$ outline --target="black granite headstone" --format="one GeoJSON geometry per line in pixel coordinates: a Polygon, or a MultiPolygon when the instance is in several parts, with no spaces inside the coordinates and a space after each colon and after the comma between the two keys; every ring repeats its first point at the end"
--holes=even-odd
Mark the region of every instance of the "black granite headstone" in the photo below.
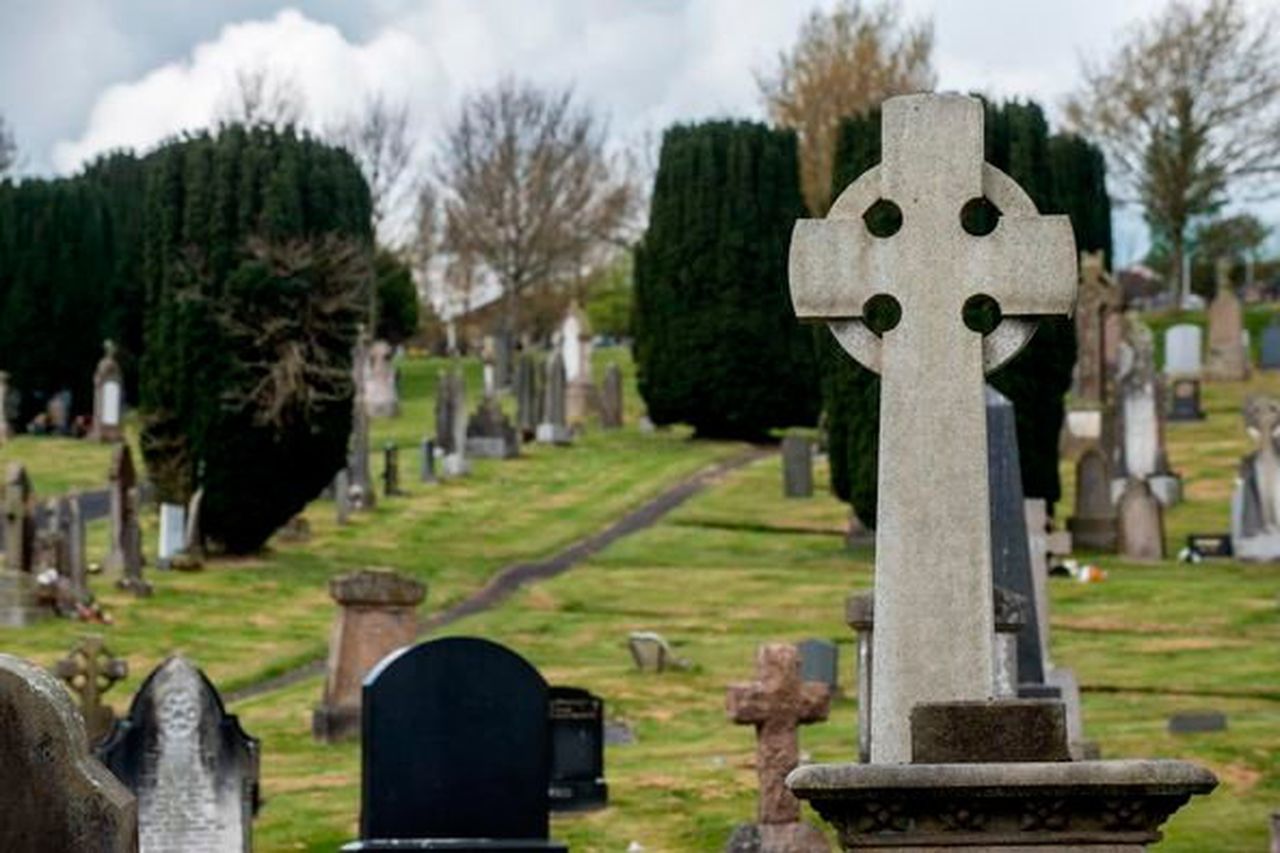
{"type": "Polygon", "coordinates": [[[549,792],[551,808],[558,812],[582,811],[606,807],[608,797],[607,785],[604,780],[604,700],[580,688],[552,686],[549,691],[549,717],[551,733],[551,766],[549,792]]]}
{"type": "Polygon", "coordinates": [[[517,654],[493,642],[476,638],[452,637],[421,643],[388,656],[368,675],[363,686],[361,840],[346,845],[342,850],[567,851],[564,846],[548,839],[548,785],[551,755],[547,684],[537,670],[517,654]]]}
{"type": "Polygon", "coordinates": [[[227,714],[217,690],[202,672],[186,660],[175,655],[151,672],[136,694],[127,717],[117,722],[110,736],[98,750],[99,759],[137,796],[140,850],[214,850],[231,852],[252,850],[251,825],[259,806],[259,741],[243,732],[236,716],[227,714]]]}
{"type": "Polygon", "coordinates": [[[1205,416],[1200,404],[1201,390],[1200,381],[1196,379],[1182,378],[1173,381],[1172,388],[1170,409],[1167,420],[1172,421],[1192,421],[1203,420],[1205,416]]]}
{"type": "Polygon", "coordinates": [[[1233,557],[1233,550],[1231,537],[1230,533],[1222,533],[1204,534],[1192,533],[1187,536],[1187,547],[1195,551],[1203,558],[1220,558],[1224,559],[1233,557]]]}
{"type": "Polygon", "coordinates": [[[1045,677],[1038,625],[1023,493],[1014,407],[1010,401],[988,385],[986,407],[988,434],[988,452],[993,580],[995,585],[1023,596],[1029,602],[1017,640],[1018,679],[1020,683],[1043,684],[1045,677]]]}
{"type": "Polygon", "coordinates": [[[834,694],[838,693],[838,646],[829,640],[819,639],[809,639],[796,644],[801,658],[802,679],[807,682],[819,682],[827,685],[834,694]]]}
{"type": "Polygon", "coordinates": [[[1259,366],[1262,370],[1271,370],[1280,369],[1280,323],[1273,321],[1263,331],[1261,336],[1259,366]]]}

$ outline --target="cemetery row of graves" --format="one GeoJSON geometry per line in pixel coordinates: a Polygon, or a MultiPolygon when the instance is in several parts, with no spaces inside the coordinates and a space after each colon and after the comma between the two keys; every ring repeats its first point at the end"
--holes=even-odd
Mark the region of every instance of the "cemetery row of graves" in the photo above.
{"type": "MultiPolygon", "coordinates": [[[[837,463],[826,433],[789,433],[780,452],[655,428],[636,400],[630,362],[620,350],[596,351],[582,312],[571,303],[547,353],[492,339],[472,362],[407,359],[362,334],[355,343],[350,456],[323,496],[277,530],[268,550],[243,553],[222,527],[225,554],[205,553],[206,522],[224,512],[199,489],[183,504],[148,486],[110,345],[95,376],[94,417],[74,461],[39,462],[74,443],[30,434],[6,444],[3,605],[7,649],[49,670],[5,658],[0,685],[19,710],[4,736],[13,755],[39,742],[41,759],[5,765],[0,781],[15,790],[52,773],[68,796],[7,801],[6,832],[21,845],[43,836],[65,849],[195,849],[334,849],[384,849],[425,839],[505,839],[517,849],[824,849],[868,843],[1091,844],[1141,850],[1168,816],[1166,849],[1251,849],[1266,839],[1277,792],[1274,568],[1280,549],[1277,374],[1280,324],[1267,327],[1255,366],[1240,303],[1224,276],[1207,314],[1207,333],[1181,322],[1163,332],[1163,359],[1144,318],[1124,310],[1099,254],[1077,256],[1068,218],[1041,216],[1025,193],[994,168],[979,178],[984,108],[968,97],[920,96],[886,103],[884,161],[847,189],[827,219],[801,221],[791,248],[792,301],[801,319],[828,321],[841,348],[880,376],[878,530],[874,540],[843,503],[819,495],[837,463]],[[1062,436],[1063,500],[1026,497],[1016,403],[982,381],[1028,343],[1034,318],[1075,310],[1080,354],[1062,436]],[[994,270],[1036,268],[1040,281],[995,275],[996,323],[983,331],[970,325],[962,262],[973,253],[994,270]],[[997,226],[963,235],[954,215],[977,188],[1004,211],[997,226]],[[908,211],[883,234],[863,214],[890,196],[908,211]],[[876,299],[898,307],[890,322],[869,315],[876,299]],[[108,472],[101,490],[78,459],[108,472]],[[873,262],[892,273],[871,289],[873,262]],[[50,495],[54,482],[84,490],[50,495]]],[[[69,431],[54,407],[52,432],[69,431]]]]}

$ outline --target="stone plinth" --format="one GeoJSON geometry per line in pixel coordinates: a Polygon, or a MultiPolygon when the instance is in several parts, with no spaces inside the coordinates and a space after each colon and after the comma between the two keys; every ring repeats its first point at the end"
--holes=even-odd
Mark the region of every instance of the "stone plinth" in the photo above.
{"type": "Polygon", "coordinates": [[[1213,774],[1193,764],[1177,761],[1106,761],[948,764],[831,764],[802,766],[788,775],[787,784],[796,796],[807,801],[837,830],[843,849],[885,849],[922,852],[954,848],[1030,851],[1095,850],[1111,853],[1135,853],[1161,838],[1159,827],[1193,795],[1208,793],[1218,784],[1213,774]]]}
{"type": "Polygon", "coordinates": [[[332,631],[323,700],[313,713],[313,735],[319,740],[330,742],[359,735],[361,713],[361,688],[366,674],[389,653],[414,642],[418,629],[416,609],[426,595],[425,585],[389,570],[364,570],[334,578],[330,583],[330,594],[339,607],[332,631]]]}

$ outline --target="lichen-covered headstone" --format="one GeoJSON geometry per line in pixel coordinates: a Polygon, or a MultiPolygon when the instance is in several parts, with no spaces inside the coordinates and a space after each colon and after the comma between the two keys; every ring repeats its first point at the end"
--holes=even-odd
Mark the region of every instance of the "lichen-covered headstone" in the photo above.
{"type": "Polygon", "coordinates": [[[134,798],[121,782],[90,755],[81,718],[64,686],[47,671],[20,659],[0,653],[0,850],[38,853],[132,853],[137,849],[137,806],[134,798]]]}
{"type": "Polygon", "coordinates": [[[220,696],[202,672],[181,656],[174,656],[151,673],[136,694],[128,716],[117,723],[112,735],[99,751],[100,759],[138,797],[139,853],[232,853],[251,850],[251,825],[258,806],[259,742],[244,732],[235,716],[226,713],[220,696]]]}
{"type": "Polygon", "coordinates": [[[621,368],[616,364],[610,364],[606,369],[600,392],[600,421],[603,429],[616,429],[622,427],[624,419],[623,385],[621,368]]]}

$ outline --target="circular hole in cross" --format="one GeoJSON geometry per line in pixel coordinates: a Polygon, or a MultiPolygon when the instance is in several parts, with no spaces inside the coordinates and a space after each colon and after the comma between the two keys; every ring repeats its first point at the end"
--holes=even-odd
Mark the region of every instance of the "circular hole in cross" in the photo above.
{"type": "Polygon", "coordinates": [[[999,223],[1001,212],[989,199],[984,196],[971,199],[964,205],[961,211],[961,224],[964,231],[973,236],[986,236],[993,232],[999,223]]]}
{"type": "Polygon", "coordinates": [[[999,305],[994,298],[984,294],[977,294],[967,299],[962,308],[962,316],[965,326],[972,331],[985,335],[992,333],[1000,323],[1002,318],[1002,313],[999,305]]]}
{"type": "Polygon", "coordinates": [[[877,238],[884,238],[891,237],[899,231],[903,222],[903,217],[900,208],[892,201],[881,198],[872,204],[863,215],[864,224],[869,232],[877,238]]]}
{"type": "Polygon", "coordinates": [[[897,299],[887,294],[876,294],[868,299],[863,306],[863,322],[873,333],[880,336],[896,327],[901,319],[902,311],[901,306],[897,299]]]}

